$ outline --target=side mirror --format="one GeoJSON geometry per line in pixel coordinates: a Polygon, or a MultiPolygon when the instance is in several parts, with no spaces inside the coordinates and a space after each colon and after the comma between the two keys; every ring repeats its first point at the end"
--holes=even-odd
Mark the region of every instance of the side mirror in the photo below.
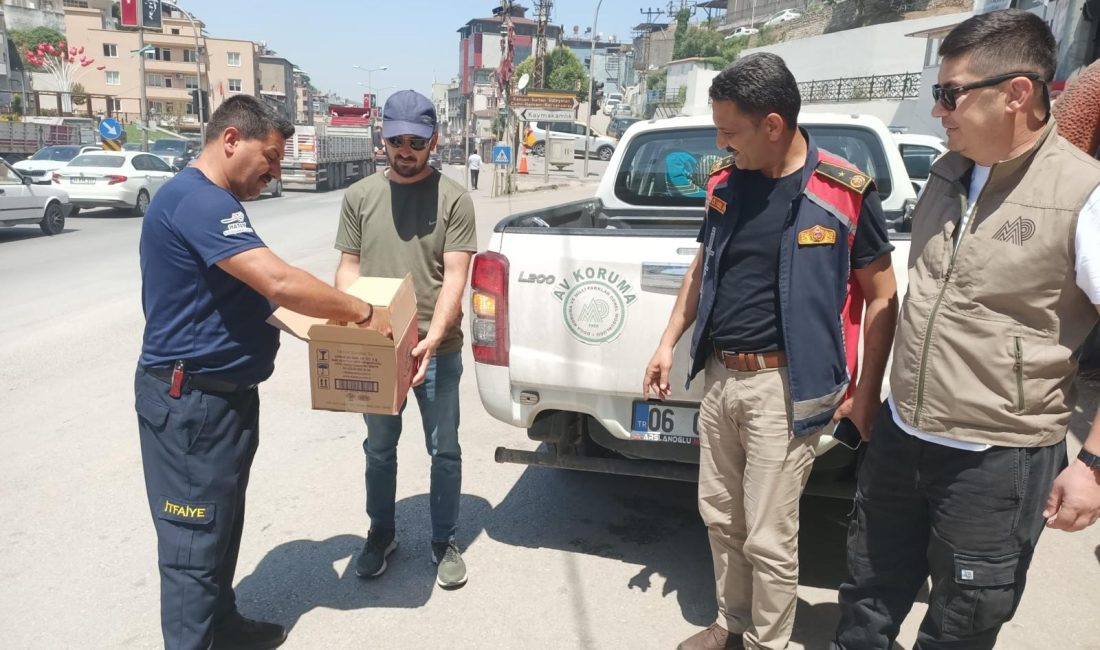
{"type": "Polygon", "coordinates": [[[27,185],[29,186],[34,184],[34,182],[32,178],[28,176],[21,176],[21,181],[23,185],[27,185]]]}

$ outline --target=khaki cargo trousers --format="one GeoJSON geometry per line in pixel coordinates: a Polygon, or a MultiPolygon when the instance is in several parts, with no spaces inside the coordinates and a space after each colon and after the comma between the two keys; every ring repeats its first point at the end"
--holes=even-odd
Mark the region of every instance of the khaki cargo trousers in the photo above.
{"type": "Polygon", "coordinates": [[[711,358],[705,368],[705,393],[699,416],[700,447],[699,510],[708,531],[715,574],[719,624],[734,634],[743,634],[746,648],[783,649],[792,634],[797,599],[799,500],[812,466],[819,433],[793,438],[791,432],[786,368],[745,372],[733,371],[711,358]]]}

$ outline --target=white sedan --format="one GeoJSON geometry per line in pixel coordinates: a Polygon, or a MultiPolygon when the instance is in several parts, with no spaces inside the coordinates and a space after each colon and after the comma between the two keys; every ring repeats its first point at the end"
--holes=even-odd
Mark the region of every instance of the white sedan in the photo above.
{"type": "Polygon", "coordinates": [[[116,207],[129,208],[136,216],[143,216],[153,196],[175,173],[171,167],[157,156],[142,152],[121,151],[117,152],[104,151],[79,155],[52,175],[53,183],[66,191],[74,208],[74,214],[81,208],[104,207],[116,207]]]}

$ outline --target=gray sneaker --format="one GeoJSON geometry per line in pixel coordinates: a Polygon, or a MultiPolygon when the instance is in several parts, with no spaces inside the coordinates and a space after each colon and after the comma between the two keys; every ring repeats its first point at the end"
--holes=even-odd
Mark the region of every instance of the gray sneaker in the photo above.
{"type": "Polygon", "coordinates": [[[438,565],[437,574],[437,584],[446,589],[455,589],[467,584],[467,572],[466,567],[458,548],[453,542],[432,542],[432,563],[438,565]]]}
{"type": "Polygon", "coordinates": [[[371,530],[361,553],[356,560],[355,570],[357,575],[362,578],[378,577],[387,569],[386,557],[397,548],[397,543],[394,530],[371,530]]]}

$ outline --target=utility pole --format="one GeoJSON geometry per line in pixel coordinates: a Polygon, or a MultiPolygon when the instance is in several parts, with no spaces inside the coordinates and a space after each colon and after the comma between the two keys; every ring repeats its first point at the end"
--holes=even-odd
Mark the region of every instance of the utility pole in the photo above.
{"type": "Polygon", "coordinates": [[[142,132],[142,151],[149,151],[148,140],[148,108],[146,82],[145,60],[144,20],[143,15],[139,20],[139,77],[140,99],[139,101],[141,114],[142,132]]]}
{"type": "MultiPolygon", "coordinates": [[[[589,82],[588,95],[589,109],[587,112],[585,142],[583,173],[583,178],[587,179],[589,169],[590,147],[592,141],[591,128],[591,118],[595,99],[594,92],[595,88],[594,73],[595,51],[597,40],[597,24],[599,11],[603,0],[598,0],[596,7],[591,29],[590,53],[589,62],[589,82]]],[[[549,129],[547,129],[547,134],[549,137],[549,129]]],[[[547,160],[549,155],[547,151],[547,160]]]]}
{"type": "Polygon", "coordinates": [[[538,89],[546,88],[545,81],[546,33],[546,28],[549,21],[552,4],[552,0],[538,0],[536,20],[535,43],[535,57],[532,75],[532,87],[538,89]]]}

